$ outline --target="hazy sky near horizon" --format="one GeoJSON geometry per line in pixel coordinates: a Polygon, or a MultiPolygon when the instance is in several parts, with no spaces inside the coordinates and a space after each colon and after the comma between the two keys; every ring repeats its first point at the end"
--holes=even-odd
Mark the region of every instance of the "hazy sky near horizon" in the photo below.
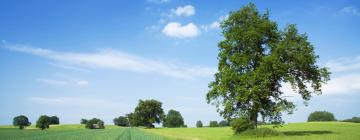
{"type": "Polygon", "coordinates": [[[180,0],[139,0],[133,1],[101,0],[67,0],[59,1],[37,0],[0,0],[0,9],[0,125],[12,123],[13,117],[22,114],[28,116],[33,124],[40,115],[58,115],[61,123],[79,123],[81,118],[101,118],[108,124],[112,124],[112,118],[132,112],[140,99],[155,99],[161,101],[165,112],[171,109],[180,111],[188,126],[194,126],[197,120],[202,120],[206,124],[211,120],[221,120],[214,106],[206,103],[205,96],[208,89],[208,85],[217,69],[217,44],[222,38],[219,23],[226,18],[229,12],[236,10],[253,1],[261,12],[269,10],[271,19],[277,22],[280,30],[289,24],[296,24],[300,32],[308,35],[319,56],[318,65],[329,67],[332,73],[330,82],[323,87],[323,95],[313,97],[308,106],[304,105],[300,97],[291,91],[288,85],[284,85],[284,90],[298,106],[294,114],[284,116],[286,122],[301,122],[306,120],[309,113],[316,110],[326,110],[334,113],[338,120],[360,115],[360,47],[358,42],[360,38],[360,2],[353,0],[334,0],[330,2],[326,0],[304,1],[287,0],[273,1],[212,0],[204,1],[180,0]]]}

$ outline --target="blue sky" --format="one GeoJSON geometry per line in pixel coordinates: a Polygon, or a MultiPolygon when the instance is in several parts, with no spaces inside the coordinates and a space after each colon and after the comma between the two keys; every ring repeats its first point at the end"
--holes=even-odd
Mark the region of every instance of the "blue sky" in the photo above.
{"type": "MultiPolygon", "coordinates": [[[[156,99],[161,101],[166,112],[170,109],[180,110],[188,126],[193,126],[198,119],[207,124],[210,120],[221,120],[215,107],[206,103],[205,96],[208,89],[207,85],[213,79],[212,74],[216,71],[217,63],[217,44],[222,38],[218,23],[225,19],[229,12],[236,10],[249,2],[233,0],[225,1],[210,0],[208,1],[170,0],[118,1],[114,0],[103,1],[97,0],[85,1],[77,0],[54,1],[38,0],[31,1],[23,0],[14,1],[8,0],[1,0],[0,5],[0,111],[0,124],[11,124],[14,116],[22,114],[27,115],[33,123],[42,114],[59,116],[61,123],[79,123],[80,119],[96,117],[103,119],[107,123],[112,123],[113,118],[133,111],[139,99],[156,99]]],[[[337,119],[343,119],[355,116],[360,116],[360,110],[356,108],[360,105],[360,47],[358,43],[360,35],[360,3],[356,1],[336,0],[330,2],[325,0],[309,1],[288,1],[283,0],[274,2],[264,1],[253,1],[262,12],[269,8],[271,19],[278,22],[279,28],[283,28],[288,24],[297,24],[300,32],[306,33],[316,49],[316,53],[320,56],[319,65],[329,67],[332,73],[330,82],[323,87],[323,96],[314,96],[307,107],[302,102],[300,98],[290,90],[289,86],[285,84],[283,89],[298,106],[294,114],[284,116],[286,122],[301,122],[306,120],[309,113],[316,110],[326,110],[334,113],[337,119]]]]}

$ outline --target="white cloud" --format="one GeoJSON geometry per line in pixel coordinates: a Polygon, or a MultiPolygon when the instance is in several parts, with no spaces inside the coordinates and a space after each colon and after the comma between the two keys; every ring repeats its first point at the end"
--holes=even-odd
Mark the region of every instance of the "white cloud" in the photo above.
{"type": "Polygon", "coordinates": [[[210,30],[211,29],[220,29],[220,23],[228,18],[228,15],[224,15],[224,16],[219,17],[217,20],[209,24],[201,25],[201,29],[202,29],[206,32],[210,30]]]}
{"type": "Polygon", "coordinates": [[[360,12],[358,8],[351,6],[346,6],[348,7],[345,7],[340,11],[347,14],[357,15],[355,16],[360,16],[360,12]]]}
{"type": "Polygon", "coordinates": [[[182,26],[180,23],[176,22],[171,22],[167,24],[162,31],[164,34],[170,37],[181,38],[190,38],[197,37],[200,33],[199,29],[198,28],[195,24],[191,23],[182,26]]]}
{"type": "MultiPolygon", "coordinates": [[[[172,77],[176,78],[189,79],[201,77],[209,77],[213,75],[216,69],[211,67],[205,67],[186,65],[181,65],[177,63],[157,60],[153,60],[111,49],[105,49],[97,52],[91,53],[84,53],[62,52],[55,51],[47,49],[37,48],[24,45],[6,45],[5,48],[13,51],[25,53],[47,58],[58,63],[67,65],[72,66],[89,68],[96,69],[111,69],[129,71],[145,73],[154,73],[172,77]]],[[[62,84],[62,82],[48,81],[54,83],[62,84]]],[[[77,84],[85,84],[85,82],[81,82],[77,84]]]]}
{"type": "Polygon", "coordinates": [[[68,79],[59,80],[55,79],[39,78],[36,80],[50,85],[59,86],[81,86],[88,85],[89,83],[89,82],[85,80],[75,79],[74,78],[68,79]]]}
{"type": "Polygon", "coordinates": [[[325,66],[330,68],[330,71],[335,72],[340,72],[353,71],[360,70],[360,55],[359,57],[351,58],[341,58],[333,60],[330,61],[325,64],[325,66]]]}
{"type": "Polygon", "coordinates": [[[171,9],[171,13],[174,15],[179,16],[190,16],[195,15],[195,7],[194,7],[191,5],[187,5],[182,7],[180,6],[175,9],[171,9]]]}

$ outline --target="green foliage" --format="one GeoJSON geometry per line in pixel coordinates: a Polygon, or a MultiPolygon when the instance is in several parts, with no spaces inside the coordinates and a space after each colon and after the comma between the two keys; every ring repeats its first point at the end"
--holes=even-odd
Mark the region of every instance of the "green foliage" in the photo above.
{"type": "Polygon", "coordinates": [[[104,122],[102,120],[95,118],[94,118],[90,120],[86,123],[85,128],[90,129],[104,129],[105,127],[104,122]]]}
{"type": "Polygon", "coordinates": [[[184,122],[183,118],[180,113],[181,112],[179,112],[175,110],[169,110],[167,115],[165,117],[163,124],[164,127],[174,128],[175,127],[184,127],[184,122]]]}
{"type": "Polygon", "coordinates": [[[235,133],[236,134],[242,133],[243,132],[249,129],[253,129],[254,127],[254,125],[250,123],[252,122],[248,121],[250,120],[246,118],[236,118],[238,119],[233,119],[231,122],[231,126],[235,133]]]}
{"type": "Polygon", "coordinates": [[[267,128],[260,128],[258,129],[249,129],[241,133],[241,135],[251,137],[265,137],[274,136],[278,136],[282,135],[282,133],[277,131],[273,129],[267,128]]]}
{"type": "Polygon", "coordinates": [[[229,122],[225,120],[223,120],[219,122],[219,126],[222,127],[230,126],[229,122]]]}
{"type": "Polygon", "coordinates": [[[202,124],[201,120],[198,120],[196,123],[196,127],[199,128],[203,127],[203,122],[202,124]]]}
{"type": "Polygon", "coordinates": [[[277,23],[269,19],[269,12],[263,14],[259,12],[254,4],[250,3],[239,10],[230,13],[228,18],[221,23],[222,32],[224,39],[218,45],[219,49],[218,58],[218,72],[214,74],[215,80],[209,84],[209,90],[206,97],[208,102],[216,105],[221,116],[227,119],[246,117],[250,119],[256,128],[259,114],[268,122],[282,122],[282,112],[292,113],[295,106],[292,102],[287,100],[283,95],[284,94],[281,90],[282,84],[288,83],[301,95],[302,99],[306,101],[310,100],[312,94],[321,94],[321,85],[330,79],[330,73],[326,68],[322,68],[317,65],[317,61],[318,57],[315,53],[313,45],[309,42],[306,34],[300,34],[294,24],[287,25],[284,30],[279,30],[277,23]]]}
{"type": "Polygon", "coordinates": [[[219,125],[217,121],[210,121],[209,123],[209,127],[219,127],[219,125]]]}
{"type": "Polygon", "coordinates": [[[40,130],[48,129],[50,124],[51,124],[51,117],[50,117],[46,115],[43,115],[39,117],[36,123],[36,127],[42,129],[40,130]]]}
{"type": "Polygon", "coordinates": [[[81,119],[80,124],[87,124],[88,120],[86,119],[81,119]]]}
{"type": "Polygon", "coordinates": [[[51,122],[50,124],[52,125],[56,125],[60,124],[59,119],[57,116],[52,116],[51,118],[50,116],[51,122]]]}
{"type": "Polygon", "coordinates": [[[144,126],[148,128],[154,128],[153,122],[154,123],[160,123],[163,121],[164,117],[164,112],[162,108],[162,103],[156,100],[151,99],[153,100],[148,100],[142,101],[144,100],[139,100],[138,106],[135,109],[133,116],[131,116],[134,122],[139,126],[139,125],[144,126]]]}
{"type": "Polygon", "coordinates": [[[26,116],[22,115],[18,116],[17,116],[13,118],[13,124],[14,126],[18,126],[20,130],[21,129],[22,129],[27,126],[30,126],[31,124],[26,116]]]}
{"type": "Polygon", "coordinates": [[[315,121],[336,121],[336,120],[333,114],[329,112],[325,111],[316,111],[312,113],[311,113],[308,118],[308,122],[315,121]]]}
{"type": "Polygon", "coordinates": [[[117,118],[114,118],[113,123],[114,121],[114,125],[121,126],[129,126],[129,122],[127,118],[123,116],[121,116],[117,118]]]}
{"type": "Polygon", "coordinates": [[[360,123],[360,117],[354,117],[350,119],[346,119],[342,121],[344,122],[349,122],[360,123]]]}

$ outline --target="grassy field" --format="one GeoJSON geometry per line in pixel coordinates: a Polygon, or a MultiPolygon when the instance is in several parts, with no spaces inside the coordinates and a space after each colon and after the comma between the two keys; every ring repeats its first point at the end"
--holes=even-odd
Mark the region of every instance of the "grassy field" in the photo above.
{"type": "MultiPolygon", "coordinates": [[[[248,139],[271,140],[360,140],[360,123],[329,122],[324,123],[322,122],[314,122],[312,123],[298,123],[288,124],[283,127],[274,129],[282,133],[278,136],[266,137],[259,137],[239,135],[235,136],[232,131],[230,127],[224,128],[177,128],[155,129],[145,129],[144,131],[169,137],[173,139],[190,140],[239,140],[248,139]]],[[[261,126],[266,127],[271,128],[271,126],[261,126]]]]}
{"type": "MultiPolygon", "coordinates": [[[[83,125],[67,125],[51,126],[49,130],[42,131],[33,127],[34,126],[28,127],[24,130],[20,130],[11,126],[0,126],[0,140],[237,140],[242,139],[277,140],[352,140],[360,140],[360,124],[358,123],[327,122],[325,123],[316,122],[312,123],[300,123],[288,124],[280,128],[275,129],[280,132],[280,136],[264,137],[259,137],[240,135],[233,135],[233,131],[229,127],[221,128],[164,128],[152,129],[132,128],[132,129],[113,126],[106,126],[106,129],[100,130],[91,130],[85,129],[83,125]]],[[[271,128],[271,126],[260,126],[262,127],[271,128]]]]}

